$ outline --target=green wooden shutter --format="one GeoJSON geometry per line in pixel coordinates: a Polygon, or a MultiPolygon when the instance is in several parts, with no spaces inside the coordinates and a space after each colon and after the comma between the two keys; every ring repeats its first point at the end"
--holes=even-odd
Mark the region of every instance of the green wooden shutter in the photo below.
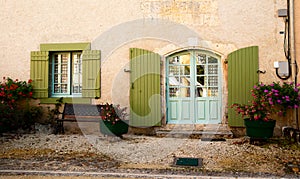
{"type": "Polygon", "coordinates": [[[130,126],[142,127],[157,126],[161,125],[161,107],[160,84],[160,55],[143,49],[132,48],[130,51],[130,67],[131,71],[130,76],[130,81],[131,85],[130,90],[130,126]]]}
{"type": "Polygon", "coordinates": [[[90,97],[94,98],[96,97],[100,97],[100,70],[101,65],[100,61],[101,55],[99,50],[85,50],[84,52],[83,50],[82,61],[82,86],[83,84],[82,91],[82,96],[85,97],[90,97]]]}
{"type": "Polygon", "coordinates": [[[31,58],[30,69],[31,67],[30,73],[30,77],[33,81],[33,97],[38,98],[48,98],[48,85],[49,65],[49,53],[46,51],[32,51],[31,54],[31,58]]]}
{"type": "Polygon", "coordinates": [[[247,104],[251,99],[252,101],[251,90],[254,85],[258,83],[258,75],[257,71],[259,67],[258,64],[258,46],[253,46],[251,47],[243,48],[229,54],[228,59],[228,117],[228,121],[230,126],[244,126],[242,117],[235,112],[230,106],[235,103],[247,104]]]}

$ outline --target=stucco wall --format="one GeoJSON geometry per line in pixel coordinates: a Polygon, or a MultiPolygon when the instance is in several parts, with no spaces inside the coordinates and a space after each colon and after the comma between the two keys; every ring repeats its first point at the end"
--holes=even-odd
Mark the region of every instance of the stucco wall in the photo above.
{"type": "MultiPolygon", "coordinates": [[[[30,78],[30,52],[39,50],[40,43],[58,43],[91,42],[93,49],[101,50],[102,55],[101,80],[101,101],[115,102],[128,107],[129,89],[129,74],[123,71],[128,68],[130,47],[138,47],[156,52],[163,56],[183,48],[197,48],[210,50],[219,54],[223,63],[229,53],[240,48],[255,45],[259,46],[259,69],[267,72],[260,75],[260,81],[266,82],[279,81],[275,74],[272,62],[284,59],[283,44],[283,35],[279,32],[284,30],[284,20],[277,17],[277,10],[286,8],[286,1],[280,0],[171,0],[112,0],[108,1],[102,0],[22,0],[0,0],[0,76],[6,76],[26,80],[30,78]]],[[[226,80],[222,88],[226,98],[226,80]]]]}

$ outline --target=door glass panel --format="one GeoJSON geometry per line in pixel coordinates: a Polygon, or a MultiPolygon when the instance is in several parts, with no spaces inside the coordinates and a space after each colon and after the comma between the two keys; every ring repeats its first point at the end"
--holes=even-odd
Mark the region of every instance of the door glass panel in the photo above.
{"type": "Polygon", "coordinates": [[[218,74],[218,65],[208,65],[208,74],[218,74]]]}
{"type": "Polygon", "coordinates": [[[179,95],[178,97],[190,97],[190,88],[180,88],[179,95]]]}
{"type": "Polygon", "coordinates": [[[208,58],[208,63],[216,63],[217,65],[218,61],[216,58],[210,56],[208,58]]]}
{"type": "Polygon", "coordinates": [[[190,97],[190,87],[191,83],[190,78],[190,54],[179,54],[181,55],[176,55],[171,57],[168,59],[169,67],[168,81],[169,87],[169,97],[173,98],[182,97],[190,97]]]}
{"type": "Polygon", "coordinates": [[[197,64],[206,64],[206,55],[204,54],[198,54],[197,57],[197,64]]]}
{"type": "Polygon", "coordinates": [[[211,87],[210,86],[208,95],[213,97],[217,97],[218,95],[218,87],[211,87]]]}

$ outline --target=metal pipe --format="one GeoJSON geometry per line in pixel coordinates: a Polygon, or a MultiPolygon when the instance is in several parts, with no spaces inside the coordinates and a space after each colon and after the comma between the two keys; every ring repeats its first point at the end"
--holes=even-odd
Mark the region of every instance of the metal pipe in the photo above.
{"type": "MultiPolygon", "coordinates": [[[[290,25],[288,26],[291,26],[289,34],[291,34],[290,37],[290,41],[292,51],[291,54],[292,58],[294,62],[294,84],[297,85],[298,81],[297,77],[298,75],[298,68],[296,56],[296,52],[295,31],[295,21],[294,17],[295,13],[294,7],[295,9],[294,2],[296,1],[292,0],[287,0],[288,2],[288,8],[289,14],[288,14],[290,21],[290,25]]],[[[299,131],[299,109],[296,109],[295,112],[296,127],[299,131]]]]}

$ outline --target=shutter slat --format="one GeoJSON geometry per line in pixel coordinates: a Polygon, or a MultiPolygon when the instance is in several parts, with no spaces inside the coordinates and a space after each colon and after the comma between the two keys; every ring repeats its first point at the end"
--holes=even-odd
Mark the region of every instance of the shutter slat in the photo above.
{"type": "Polygon", "coordinates": [[[255,46],[240,49],[228,55],[228,121],[230,126],[244,126],[242,117],[235,112],[230,106],[235,103],[246,104],[251,100],[252,100],[251,91],[254,85],[258,83],[258,77],[259,77],[257,72],[258,68],[258,48],[259,47],[255,46]]]}
{"type": "Polygon", "coordinates": [[[31,65],[30,78],[34,81],[32,82],[33,86],[33,97],[38,98],[48,98],[48,84],[49,64],[49,53],[46,51],[32,51],[31,54],[31,60],[30,67],[31,65]]]}
{"type": "Polygon", "coordinates": [[[157,126],[161,125],[161,110],[160,87],[160,55],[143,49],[132,48],[130,51],[130,66],[131,70],[130,79],[131,84],[130,95],[130,125],[133,126],[139,127],[157,126]]]}
{"type": "Polygon", "coordinates": [[[83,87],[82,88],[82,96],[85,97],[90,97],[94,98],[96,97],[100,97],[100,75],[101,75],[100,71],[101,63],[100,61],[101,55],[99,50],[84,50],[82,56],[82,83],[83,87]]]}

